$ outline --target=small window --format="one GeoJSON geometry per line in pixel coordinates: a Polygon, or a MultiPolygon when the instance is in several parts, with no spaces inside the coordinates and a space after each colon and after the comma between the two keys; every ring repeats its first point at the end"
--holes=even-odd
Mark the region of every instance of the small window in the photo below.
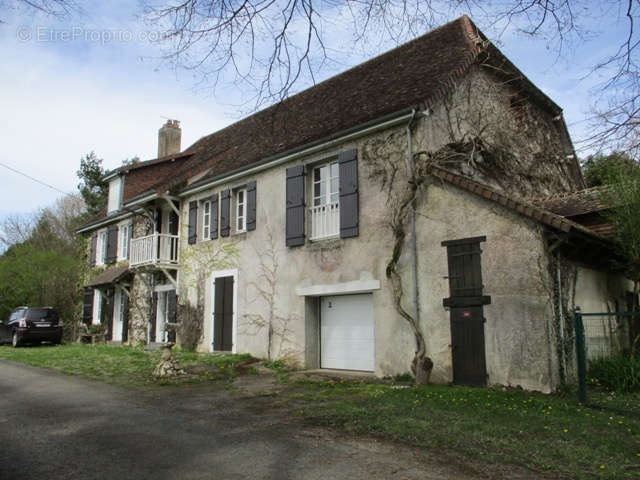
{"type": "Polygon", "coordinates": [[[106,263],[107,255],[107,231],[106,229],[99,232],[98,233],[96,257],[96,265],[102,265],[106,263]]]}
{"type": "Polygon", "coordinates": [[[246,189],[241,189],[236,192],[236,232],[242,232],[246,231],[246,189]]]}
{"type": "Polygon", "coordinates": [[[120,225],[119,230],[118,249],[119,247],[118,257],[120,260],[124,260],[128,259],[129,255],[129,246],[132,228],[132,224],[130,223],[120,225]]]}
{"type": "Polygon", "coordinates": [[[211,202],[206,200],[203,204],[203,217],[202,232],[202,236],[203,240],[208,240],[210,237],[210,229],[211,207],[211,202]]]}

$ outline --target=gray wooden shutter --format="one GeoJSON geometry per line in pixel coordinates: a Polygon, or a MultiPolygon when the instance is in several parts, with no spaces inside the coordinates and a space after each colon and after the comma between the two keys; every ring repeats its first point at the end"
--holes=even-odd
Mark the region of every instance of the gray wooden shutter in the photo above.
{"type": "Polygon", "coordinates": [[[247,186],[246,193],[247,191],[246,218],[246,227],[247,231],[251,231],[256,229],[256,181],[247,182],[247,186]]]}
{"type": "Polygon", "coordinates": [[[117,256],[118,232],[118,226],[112,226],[107,229],[107,249],[106,262],[111,264],[116,262],[117,256]]]}
{"type": "Polygon", "coordinates": [[[341,238],[345,238],[358,236],[359,232],[359,215],[358,182],[357,153],[355,149],[340,153],[338,158],[339,168],[340,236],[341,238]]]}
{"type": "Polygon", "coordinates": [[[225,237],[229,236],[230,232],[230,202],[231,190],[225,190],[221,192],[220,219],[220,236],[225,237]]]}
{"type": "Polygon", "coordinates": [[[188,244],[195,244],[197,240],[197,209],[198,201],[193,201],[189,203],[189,212],[188,235],[188,244]]]}
{"type": "Polygon", "coordinates": [[[300,165],[286,169],[286,246],[298,246],[305,244],[305,235],[304,231],[305,223],[305,170],[303,165],[300,165]]]}
{"type": "Polygon", "coordinates": [[[97,232],[93,232],[91,236],[89,262],[92,267],[96,265],[97,242],[97,232]]]}
{"type": "Polygon", "coordinates": [[[87,287],[84,289],[83,304],[83,323],[90,325],[92,322],[93,314],[93,310],[94,292],[93,288],[87,287]]]}
{"type": "Polygon", "coordinates": [[[218,238],[218,193],[215,193],[210,200],[210,239],[214,239],[218,238]]]}
{"type": "MultiPolygon", "coordinates": [[[[175,290],[172,290],[167,293],[168,297],[168,313],[167,318],[169,323],[177,323],[177,296],[175,290]]],[[[176,339],[176,334],[175,329],[171,329],[168,333],[167,341],[175,343],[176,339]]]]}

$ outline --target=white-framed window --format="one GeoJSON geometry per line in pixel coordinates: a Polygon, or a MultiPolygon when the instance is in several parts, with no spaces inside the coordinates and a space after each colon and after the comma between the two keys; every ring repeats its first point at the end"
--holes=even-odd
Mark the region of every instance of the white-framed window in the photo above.
{"type": "Polygon", "coordinates": [[[339,232],[340,219],[339,214],[339,166],[337,161],[333,161],[313,167],[312,182],[312,205],[310,209],[311,217],[311,240],[315,240],[324,238],[337,236],[339,232]]]}
{"type": "Polygon", "coordinates": [[[121,208],[122,198],[122,189],[123,179],[121,176],[117,176],[117,177],[109,181],[108,200],[108,205],[107,212],[108,214],[118,210],[121,208]]]}
{"type": "Polygon", "coordinates": [[[96,254],[96,265],[103,265],[106,263],[107,251],[107,228],[102,230],[98,231],[97,235],[96,254]]]}
{"type": "Polygon", "coordinates": [[[210,237],[210,230],[211,208],[211,202],[207,200],[202,203],[203,214],[202,223],[202,239],[207,241],[210,237]]]}
{"type": "Polygon", "coordinates": [[[246,232],[246,189],[240,189],[236,191],[235,199],[236,197],[236,232],[246,232]]]}
{"type": "Polygon", "coordinates": [[[129,258],[129,246],[131,235],[132,229],[133,227],[131,223],[124,223],[119,225],[118,240],[118,260],[125,260],[129,258]]]}

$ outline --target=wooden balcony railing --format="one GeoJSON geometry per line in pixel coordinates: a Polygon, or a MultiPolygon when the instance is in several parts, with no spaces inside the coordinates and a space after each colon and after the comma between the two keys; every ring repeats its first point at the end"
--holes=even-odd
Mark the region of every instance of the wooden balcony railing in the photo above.
{"type": "Polygon", "coordinates": [[[130,267],[142,266],[144,265],[177,266],[179,262],[178,254],[179,250],[179,235],[174,235],[156,233],[144,237],[134,238],[131,241],[130,258],[130,267]]]}

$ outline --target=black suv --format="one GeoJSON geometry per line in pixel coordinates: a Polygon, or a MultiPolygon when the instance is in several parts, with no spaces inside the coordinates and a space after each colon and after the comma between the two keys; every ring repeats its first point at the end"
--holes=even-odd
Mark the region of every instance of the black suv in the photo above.
{"type": "Polygon", "coordinates": [[[7,322],[0,320],[0,343],[10,342],[15,347],[27,342],[36,342],[47,341],[57,344],[61,343],[63,331],[62,322],[56,310],[50,307],[18,307],[11,314],[7,322]]]}

